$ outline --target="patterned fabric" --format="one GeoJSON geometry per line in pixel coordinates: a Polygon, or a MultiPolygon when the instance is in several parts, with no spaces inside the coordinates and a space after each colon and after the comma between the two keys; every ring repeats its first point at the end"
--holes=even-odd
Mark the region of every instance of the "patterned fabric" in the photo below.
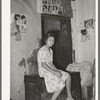
{"type": "Polygon", "coordinates": [[[42,62],[45,62],[49,67],[53,69],[50,65],[49,63],[53,61],[53,53],[52,49],[49,50],[44,44],[43,48],[42,46],[38,52],[38,67],[39,75],[40,77],[44,77],[45,82],[47,90],[49,93],[52,93],[58,90],[63,88],[64,86],[65,88],[65,80],[67,79],[68,75],[69,74],[61,70],[58,70],[61,72],[62,76],[61,78],[58,77],[47,70],[42,66],[42,62]]]}

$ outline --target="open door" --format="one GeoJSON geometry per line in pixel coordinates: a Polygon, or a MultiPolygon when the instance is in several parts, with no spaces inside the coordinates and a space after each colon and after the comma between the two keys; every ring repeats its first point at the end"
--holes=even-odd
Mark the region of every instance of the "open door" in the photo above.
{"type": "MultiPolygon", "coordinates": [[[[42,14],[41,18],[42,16],[42,40],[44,40],[44,36],[48,33],[47,32],[52,30],[56,32],[55,33],[57,36],[56,42],[55,43],[53,47],[52,46],[53,52],[53,61],[56,67],[60,69],[65,70],[67,66],[71,63],[72,63],[72,44],[71,29],[71,18],[62,17],[51,15],[46,15],[42,14]]],[[[44,46],[44,43],[43,44],[44,46]]]]}

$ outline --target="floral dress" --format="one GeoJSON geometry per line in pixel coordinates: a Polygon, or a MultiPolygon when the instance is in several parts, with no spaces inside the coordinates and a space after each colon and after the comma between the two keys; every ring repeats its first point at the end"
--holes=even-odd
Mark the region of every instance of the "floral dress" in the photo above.
{"type": "Polygon", "coordinates": [[[38,52],[38,58],[37,56],[38,60],[38,67],[39,75],[40,77],[44,77],[45,82],[47,90],[49,93],[52,93],[59,90],[59,89],[63,89],[61,88],[65,87],[65,80],[67,79],[68,75],[69,74],[61,70],[58,70],[61,72],[62,76],[61,78],[60,76],[60,78],[53,74],[47,70],[42,66],[42,62],[45,62],[51,69],[52,67],[48,64],[53,61],[53,53],[52,49],[49,50],[44,44],[43,48],[42,46],[38,52]]]}

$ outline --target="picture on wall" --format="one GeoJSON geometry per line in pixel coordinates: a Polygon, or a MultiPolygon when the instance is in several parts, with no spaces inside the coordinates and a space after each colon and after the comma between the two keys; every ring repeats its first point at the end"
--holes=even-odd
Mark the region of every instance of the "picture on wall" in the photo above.
{"type": "Polygon", "coordinates": [[[37,3],[41,5],[39,5],[39,6],[37,10],[42,13],[50,14],[63,15],[63,8],[61,4],[61,0],[38,0],[37,3]],[[40,6],[41,8],[40,10],[39,8],[40,6]],[[39,2],[40,2],[41,3],[39,3],[39,2]]]}
{"type": "Polygon", "coordinates": [[[81,42],[88,42],[86,41],[90,40],[90,35],[87,31],[87,29],[83,29],[82,31],[81,29],[81,42]]]}
{"type": "Polygon", "coordinates": [[[95,27],[94,26],[94,20],[93,19],[89,19],[85,21],[84,22],[84,27],[88,29],[91,28],[95,27]]]}
{"type": "Polygon", "coordinates": [[[16,37],[16,41],[21,41],[21,34],[27,33],[26,32],[26,16],[21,14],[12,14],[11,17],[11,36],[16,36],[15,39],[16,37]]]}

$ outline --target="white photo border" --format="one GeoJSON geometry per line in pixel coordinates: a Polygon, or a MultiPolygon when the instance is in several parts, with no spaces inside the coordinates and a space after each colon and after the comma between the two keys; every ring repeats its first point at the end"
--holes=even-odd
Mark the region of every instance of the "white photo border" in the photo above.
{"type": "MultiPolygon", "coordinates": [[[[2,87],[2,92],[1,94],[2,100],[9,100],[10,98],[10,16],[11,10],[10,12],[11,8],[11,0],[2,0],[2,12],[1,10],[2,14],[2,20],[1,18],[2,24],[2,45],[1,43],[2,47],[2,54],[1,52],[2,56],[2,69],[1,67],[2,71],[2,81],[1,85],[2,83],[1,89],[2,87]]],[[[98,0],[96,0],[96,30],[95,35],[96,33],[96,40],[95,38],[96,42],[95,41],[96,45],[95,43],[96,47],[96,51],[95,49],[96,53],[95,51],[96,57],[96,89],[95,96],[96,96],[95,100],[98,100],[98,0]]]]}

